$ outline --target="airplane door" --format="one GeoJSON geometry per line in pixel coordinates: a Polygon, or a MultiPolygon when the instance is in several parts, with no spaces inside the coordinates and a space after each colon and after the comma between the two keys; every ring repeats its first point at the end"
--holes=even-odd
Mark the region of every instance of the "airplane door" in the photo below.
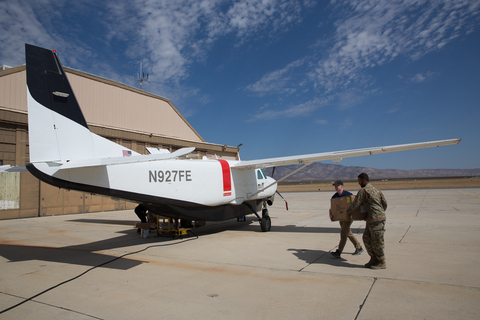
{"type": "Polygon", "coordinates": [[[259,169],[261,170],[257,170],[257,191],[263,189],[265,187],[266,179],[265,174],[264,176],[263,170],[259,169]]]}

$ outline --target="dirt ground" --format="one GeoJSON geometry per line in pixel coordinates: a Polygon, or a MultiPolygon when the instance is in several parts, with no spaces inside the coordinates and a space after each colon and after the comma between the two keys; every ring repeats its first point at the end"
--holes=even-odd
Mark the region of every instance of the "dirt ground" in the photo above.
{"type": "MultiPolygon", "coordinates": [[[[393,189],[404,189],[427,188],[455,188],[476,187],[480,187],[480,179],[468,177],[469,178],[460,177],[462,178],[448,178],[426,179],[403,179],[405,180],[397,179],[391,180],[371,181],[371,183],[380,189],[386,190],[393,189]]],[[[307,183],[283,185],[281,183],[278,188],[279,192],[311,191],[334,191],[334,187],[332,186],[332,182],[315,182],[311,183],[307,183]]],[[[344,181],[344,189],[349,191],[361,189],[356,181],[344,181]]]]}

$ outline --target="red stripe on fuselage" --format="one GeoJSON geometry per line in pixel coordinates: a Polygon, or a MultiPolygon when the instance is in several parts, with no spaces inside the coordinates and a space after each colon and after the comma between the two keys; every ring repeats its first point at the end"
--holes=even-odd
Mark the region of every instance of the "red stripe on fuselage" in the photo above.
{"type": "Polygon", "coordinates": [[[220,160],[216,159],[220,162],[222,168],[223,184],[223,185],[224,196],[230,196],[231,194],[231,182],[230,167],[228,161],[224,160],[220,160]]]}

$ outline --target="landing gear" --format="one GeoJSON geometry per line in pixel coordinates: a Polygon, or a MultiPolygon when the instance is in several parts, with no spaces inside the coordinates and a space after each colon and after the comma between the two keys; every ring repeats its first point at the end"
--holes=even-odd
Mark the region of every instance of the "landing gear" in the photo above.
{"type": "Polygon", "coordinates": [[[271,227],[271,220],[268,214],[268,210],[265,206],[262,210],[262,217],[260,220],[260,224],[262,232],[266,232],[270,231],[271,227]]]}

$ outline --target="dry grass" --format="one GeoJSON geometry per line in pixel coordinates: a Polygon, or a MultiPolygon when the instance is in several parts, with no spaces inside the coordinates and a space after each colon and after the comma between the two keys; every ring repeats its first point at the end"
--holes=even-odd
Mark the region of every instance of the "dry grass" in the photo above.
{"type": "MultiPolygon", "coordinates": [[[[399,179],[383,181],[371,181],[371,183],[380,189],[384,190],[393,189],[404,189],[427,188],[455,188],[476,187],[480,187],[480,178],[465,178],[448,178],[426,179],[405,179],[403,180],[399,179]]],[[[334,191],[334,188],[331,182],[315,182],[311,183],[285,185],[280,185],[277,189],[281,192],[308,191],[334,191]]],[[[349,181],[351,182],[344,181],[344,189],[350,191],[359,190],[360,188],[357,182],[349,181]]]]}

